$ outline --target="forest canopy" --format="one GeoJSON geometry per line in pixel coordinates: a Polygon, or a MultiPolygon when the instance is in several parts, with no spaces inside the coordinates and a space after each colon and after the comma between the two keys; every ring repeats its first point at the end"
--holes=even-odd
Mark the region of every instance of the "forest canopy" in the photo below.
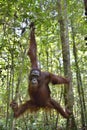
{"type": "Polygon", "coordinates": [[[86,80],[87,78],[87,72],[85,67],[87,66],[87,19],[85,7],[84,0],[76,0],[72,1],[66,0],[34,0],[36,1],[30,0],[0,0],[0,130],[16,130],[14,129],[21,130],[61,130],[78,130],[87,129],[87,86],[86,80]],[[37,53],[39,62],[38,64],[42,71],[48,71],[55,74],[61,75],[65,77],[70,77],[70,87],[68,88],[64,85],[56,85],[54,88],[50,83],[50,88],[52,93],[51,96],[57,101],[63,105],[64,109],[67,104],[69,108],[72,112],[72,116],[67,120],[63,119],[60,114],[53,110],[48,112],[41,110],[39,112],[32,114],[28,112],[16,120],[13,117],[13,112],[10,107],[11,101],[15,98],[18,103],[21,104],[25,102],[29,97],[27,92],[28,86],[28,77],[30,70],[31,63],[27,55],[27,53],[29,46],[30,34],[30,30],[29,26],[31,22],[35,22],[35,33],[37,45],[37,53]]]}

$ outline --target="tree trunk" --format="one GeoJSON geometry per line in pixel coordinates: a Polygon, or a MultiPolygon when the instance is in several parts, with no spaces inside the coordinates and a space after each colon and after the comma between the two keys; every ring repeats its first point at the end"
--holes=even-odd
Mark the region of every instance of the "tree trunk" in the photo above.
{"type": "Polygon", "coordinates": [[[67,16],[67,12],[66,8],[67,8],[66,4],[66,0],[63,1],[64,5],[64,12],[63,10],[61,4],[62,6],[61,1],[62,0],[58,0],[58,18],[60,19],[58,19],[60,26],[60,34],[62,46],[63,63],[64,67],[64,74],[65,76],[70,78],[70,84],[68,88],[65,84],[65,104],[69,109],[72,113],[72,114],[68,120],[67,121],[67,125],[66,129],[69,130],[76,130],[77,128],[76,126],[74,117],[73,112],[73,104],[74,100],[72,86],[72,77],[70,65],[70,54],[69,43],[68,28],[68,23],[67,16]]]}
{"type": "Polygon", "coordinates": [[[77,85],[78,93],[80,102],[81,114],[81,121],[82,127],[86,126],[87,122],[86,118],[87,120],[86,109],[84,95],[84,91],[82,85],[83,87],[82,82],[82,80],[80,72],[80,70],[77,59],[78,59],[77,54],[77,52],[75,40],[75,36],[74,33],[75,35],[74,31],[75,33],[74,28],[72,24],[72,19],[71,21],[71,25],[72,33],[73,47],[73,52],[75,60],[76,71],[77,85]]]}
{"type": "Polygon", "coordinates": [[[9,107],[10,95],[10,86],[9,88],[10,84],[11,80],[10,81],[11,76],[9,72],[9,55],[8,57],[8,62],[7,75],[7,104],[6,117],[6,129],[8,126],[9,114],[9,107]]]}

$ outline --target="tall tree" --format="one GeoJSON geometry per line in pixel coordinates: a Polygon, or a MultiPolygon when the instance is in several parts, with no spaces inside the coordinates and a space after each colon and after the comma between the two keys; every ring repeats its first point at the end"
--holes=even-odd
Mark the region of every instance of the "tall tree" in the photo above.
{"type": "Polygon", "coordinates": [[[78,62],[77,50],[76,46],[75,37],[75,31],[72,20],[71,21],[71,28],[72,34],[73,48],[73,52],[75,60],[75,64],[76,70],[75,68],[76,72],[77,86],[79,99],[80,101],[81,117],[81,122],[82,128],[86,126],[87,122],[86,106],[85,103],[84,92],[83,87],[81,74],[80,69],[78,62]]]}
{"type": "Polygon", "coordinates": [[[72,83],[72,77],[70,63],[70,53],[69,42],[68,27],[67,11],[66,8],[67,10],[66,0],[63,0],[64,6],[64,11],[62,8],[62,1],[60,0],[58,0],[58,18],[60,19],[58,19],[60,26],[60,34],[62,46],[63,63],[64,67],[64,74],[66,77],[70,77],[70,85],[69,87],[65,86],[65,105],[69,108],[72,113],[72,115],[67,121],[67,125],[66,129],[69,130],[76,130],[77,128],[76,126],[74,117],[73,112],[73,101],[74,103],[73,99],[74,99],[73,95],[73,91],[72,86],[73,88],[72,83]]]}

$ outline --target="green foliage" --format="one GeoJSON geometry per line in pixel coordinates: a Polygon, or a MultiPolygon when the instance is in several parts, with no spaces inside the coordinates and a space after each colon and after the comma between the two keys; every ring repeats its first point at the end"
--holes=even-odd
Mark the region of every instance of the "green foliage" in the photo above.
{"type": "MultiPolygon", "coordinates": [[[[60,28],[58,22],[58,16],[57,5],[56,0],[34,0],[36,1],[30,0],[0,0],[0,118],[2,119],[2,123],[0,120],[0,130],[9,130],[11,125],[11,110],[9,106],[9,105],[11,101],[15,95],[16,88],[18,84],[19,79],[20,79],[19,88],[19,95],[18,102],[21,98],[22,102],[28,98],[27,90],[28,80],[28,73],[30,69],[30,62],[27,55],[29,34],[30,30],[29,29],[29,25],[31,21],[34,21],[36,26],[36,37],[38,48],[38,54],[39,64],[42,70],[44,70],[63,75],[62,49],[61,45],[60,36],[60,28]],[[25,31],[22,35],[23,28],[25,28],[25,31]]],[[[79,1],[75,0],[73,1],[68,1],[67,5],[69,33],[70,47],[71,57],[70,62],[71,60],[71,66],[73,74],[74,91],[75,99],[74,112],[75,114],[78,127],[79,129],[80,125],[81,119],[80,119],[79,100],[77,88],[76,76],[75,71],[76,73],[76,68],[74,59],[73,54],[73,44],[71,27],[74,27],[75,32],[74,32],[77,51],[78,57],[78,62],[81,72],[83,84],[85,99],[86,101],[86,94],[87,92],[86,85],[87,73],[86,75],[87,57],[87,47],[85,44],[84,38],[87,33],[87,22],[84,15],[84,8],[83,4],[81,0],[79,1]]],[[[48,118],[44,120],[45,116],[46,118],[46,112],[43,116],[42,110],[35,119],[32,115],[28,115],[16,121],[15,126],[17,130],[37,130],[35,129],[42,130],[55,129],[56,123],[57,120],[58,125],[65,127],[65,125],[66,121],[64,120],[54,112],[51,112],[51,116],[47,115],[48,118]]],[[[63,88],[58,89],[57,85],[54,89],[51,85],[51,91],[53,91],[52,96],[60,101],[63,106],[64,102],[65,101],[61,101],[61,96],[63,100],[63,88]]],[[[64,11],[64,7],[62,7],[63,9],[64,11]]],[[[87,104],[86,102],[86,106],[87,108],[87,104]]]]}

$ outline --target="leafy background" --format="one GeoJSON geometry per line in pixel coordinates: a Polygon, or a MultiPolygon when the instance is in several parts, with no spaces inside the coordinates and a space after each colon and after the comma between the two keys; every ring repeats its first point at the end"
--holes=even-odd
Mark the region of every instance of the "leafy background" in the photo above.
{"type": "MultiPolygon", "coordinates": [[[[27,54],[29,39],[29,32],[30,34],[29,25],[31,21],[35,22],[36,28],[36,39],[37,43],[38,51],[39,64],[42,70],[44,70],[61,75],[64,75],[63,64],[62,54],[62,50],[60,36],[60,28],[58,20],[58,8],[56,0],[22,0],[0,0],[0,129],[3,130],[14,130],[12,129],[19,130],[46,130],[50,129],[51,130],[55,130],[60,129],[65,130],[66,122],[67,121],[54,111],[48,113],[41,110],[38,113],[34,114],[27,113],[15,121],[13,118],[12,111],[10,107],[10,103],[15,96],[16,92],[15,92],[18,88],[18,95],[17,99],[19,103],[24,102],[28,97],[27,89],[28,83],[28,75],[30,68],[30,62],[28,58],[27,54]]],[[[78,0],[69,1],[67,0],[67,10],[68,24],[67,22],[69,34],[70,58],[72,72],[73,80],[74,105],[74,110],[73,110],[77,128],[79,130],[85,123],[87,126],[87,86],[87,81],[86,83],[87,76],[87,72],[85,67],[87,66],[87,47],[86,42],[84,39],[87,34],[87,20],[84,14],[84,4],[82,0],[76,1],[78,0]],[[76,71],[77,71],[74,54],[74,46],[73,42],[75,42],[77,55],[76,59],[78,64],[78,70],[80,75],[79,79],[77,79],[76,71]],[[78,80],[81,80],[80,87],[83,91],[79,95],[78,84],[78,80]],[[85,105],[84,113],[85,117],[83,123],[82,116],[82,111],[85,105]],[[75,30],[72,34],[72,27],[75,30]],[[84,96],[84,100],[81,101],[80,99],[83,99],[84,96]],[[82,101],[82,106],[80,105],[82,101]],[[74,40],[73,38],[74,35],[74,40]]],[[[52,92],[51,96],[60,102],[63,107],[64,105],[64,90],[63,86],[59,87],[57,86],[55,87],[51,85],[50,86],[52,92]]],[[[62,9],[64,13],[64,9],[65,10],[64,6],[64,1],[62,0],[62,9]]]]}

